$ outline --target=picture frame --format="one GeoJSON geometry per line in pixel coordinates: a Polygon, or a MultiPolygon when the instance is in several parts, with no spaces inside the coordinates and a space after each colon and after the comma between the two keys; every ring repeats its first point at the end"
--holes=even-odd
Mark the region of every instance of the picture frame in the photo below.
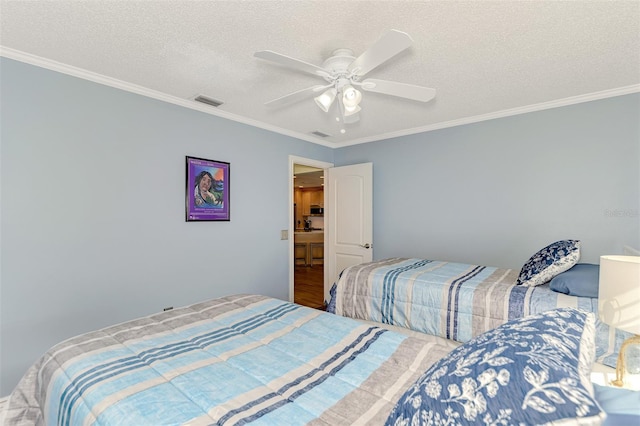
{"type": "Polygon", "coordinates": [[[207,221],[230,221],[230,163],[196,157],[186,156],[186,203],[185,218],[186,222],[207,221]]]}

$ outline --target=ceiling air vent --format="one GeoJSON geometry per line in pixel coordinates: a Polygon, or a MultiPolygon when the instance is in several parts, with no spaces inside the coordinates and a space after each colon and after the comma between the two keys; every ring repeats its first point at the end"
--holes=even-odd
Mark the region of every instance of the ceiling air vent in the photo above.
{"type": "Polygon", "coordinates": [[[195,101],[209,105],[214,107],[218,107],[223,104],[223,102],[203,95],[199,95],[194,98],[195,101]]]}
{"type": "Polygon", "coordinates": [[[314,131],[310,133],[312,134],[323,138],[327,137],[331,136],[320,131],[314,131]]]}

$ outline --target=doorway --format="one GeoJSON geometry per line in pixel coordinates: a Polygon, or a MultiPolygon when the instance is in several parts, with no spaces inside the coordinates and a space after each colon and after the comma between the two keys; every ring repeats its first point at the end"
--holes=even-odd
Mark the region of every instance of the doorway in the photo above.
{"type": "Polygon", "coordinates": [[[299,157],[290,156],[290,233],[290,293],[290,300],[302,305],[318,309],[325,309],[324,292],[325,260],[325,233],[324,214],[325,202],[324,179],[325,169],[330,168],[332,164],[299,157]]]}

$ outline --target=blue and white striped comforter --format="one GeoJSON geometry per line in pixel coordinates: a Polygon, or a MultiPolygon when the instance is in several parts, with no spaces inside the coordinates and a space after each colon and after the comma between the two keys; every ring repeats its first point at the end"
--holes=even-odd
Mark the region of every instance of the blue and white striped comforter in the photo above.
{"type": "MultiPolygon", "coordinates": [[[[509,320],[560,307],[573,307],[596,313],[598,309],[598,299],[570,296],[550,290],[548,284],[535,287],[516,286],[518,270],[421,259],[392,258],[350,267],[344,270],[331,292],[332,298],[328,310],[338,315],[390,324],[437,336],[464,342],[509,320]]],[[[618,350],[623,340],[632,335],[612,328],[597,320],[597,343],[596,362],[615,367],[618,350]]]]}
{"type": "Polygon", "coordinates": [[[242,424],[252,422],[266,425],[327,424],[382,424],[401,395],[429,366],[449,352],[450,348],[429,343],[359,322],[263,296],[237,295],[214,300],[150,316],[73,338],[53,347],[29,370],[10,397],[5,424],[10,425],[179,425],[242,424]]]}

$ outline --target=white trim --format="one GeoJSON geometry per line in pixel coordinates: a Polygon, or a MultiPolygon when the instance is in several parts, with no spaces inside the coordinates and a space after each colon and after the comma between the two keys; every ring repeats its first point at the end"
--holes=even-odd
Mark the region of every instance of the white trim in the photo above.
{"type": "Polygon", "coordinates": [[[500,111],[448,121],[410,129],[342,142],[329,142],[313,136],[293,131],[206,106],[191,99],[184,99],[89,71],[6,47],[0,45],[0,56],[30,64],[126,91],[192,109],[291,137],[331,148],[339,148],[359,144],[389,139],[485,121],[581,103],[640,92],[640,84],[633,85],[581,95],[500,111]]]}
{"type": "Polygon", "coordinates": [[[26,63],[104,85],[133,93],[202,112],[284,135],[329,147],[335,148],[336,144],[321,140],[311,135],[303,134],[255,120],[220,110],[217,110],[213,107],[204,105],[192,99],[185,99],[113,78],[93,72],[9,48],[0,45],[0,56],[26,63]]]}
{"type": "Polygon", "coordinates": [[[388,139],[452,127],[480,122],[517,115],[571,105],[597,100],[640,92],[640,84],[628,86],[587,94],[546,102],[500,111],[443,122],[421,127],[378,135],[374,138],[362,138],[347,142],[341,143],[340,147],[388,139]]]}

